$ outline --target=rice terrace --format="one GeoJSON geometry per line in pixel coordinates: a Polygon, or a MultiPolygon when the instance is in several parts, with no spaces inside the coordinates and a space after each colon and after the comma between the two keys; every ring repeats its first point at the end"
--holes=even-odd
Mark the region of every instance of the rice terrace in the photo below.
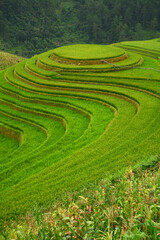
{"type": "Polygon", "coordinates": [[[65,46],[51,50],[23,61],[0,72],[0,182],[0,220],[9,219],[27,211],[35,205],[48,205],[53,202],[67,191],[72,191],[82,188],[87,183],[97,182],[116,174],[123,169],[149,158],[160,154],[160,39],[152,39],[154,40],[124,42],[108,45],[81,44],[65,46]]]}

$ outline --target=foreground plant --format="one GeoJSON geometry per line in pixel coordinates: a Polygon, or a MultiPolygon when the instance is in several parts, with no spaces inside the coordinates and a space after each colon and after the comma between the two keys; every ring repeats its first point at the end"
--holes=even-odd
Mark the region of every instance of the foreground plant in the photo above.
{"type": "Polygon", "coordinates": [[[7,68],[24,60],[24,58],[19,56],[15,55],[5,52],[0,52],[0,70],[6,69],[7,68]]]}
{"type": "Polygon", "coordinates": [[[83,196],[79,196],[78,193],[68,196],[63,203],[61,201],[51,209],[36,210],[32,213],[27,213],[26,218],[21,218],[18,222],[6,223],[3,229],[1,239],[88,239],[137,239],[158,239],[160,236],[160,191],[160,164],[156,165],[157,169],[143,170],[140,168],[135,172],[131,169],[127,170],[125,175],[113,181],[105,180],[98,185],[84,191],[83,196]]]}

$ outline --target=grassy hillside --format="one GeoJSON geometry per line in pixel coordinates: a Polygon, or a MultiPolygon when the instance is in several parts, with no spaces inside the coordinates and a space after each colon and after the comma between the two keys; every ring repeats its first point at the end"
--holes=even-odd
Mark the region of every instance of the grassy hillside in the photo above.
{"type": "Polygon", "coordinates": [[[155,39],[150,42],[149,46],[153,43],[156,48],[147,48],[146,42],[135,42],[132,47],[126,48],[127,43],[120,43],[112,46],[82,45],[70,46],[52,50],[36,56],[0,72],[0,137],[6,144],[7,148],[0,147],[0,216],[1,220],[13,218],[35,206],[50,205],[67,191],[75,191],[92,182],[116,175],[121,170],[140,161],[148,159],[159,154],[160,144],[160,64],[159,60],[160,54],[157,50],[160,41],[155,39]]]}
{"type": "Polygon", "coordinates": [[[0,70],[6,69],[7,68],[24,60],[24,59],[25,58],[21,57],[11,54],[4,52],[0,52],[0,70]]]}
{"type": "Polygon", "coordinates": [[[145,239],[150,239],[155,240],[159,239],[160,233],[160,226],[159,222],[160,218],[159,207],[160,195],[160,165],[159,158],[137,166],[133,169],[129,169],[122,175],[115,179],[109,180],[104,179],[99,184],[87,186],[83,191],[71,193],[65,196],[62,201],[58,201],[52,206],[49,209],[45,208],[40,209],[36,208],[17,221],[10,221],[3,226],[2,235],[2,240],[7,239],[54,239],[58,240],[65,239],[95,239],[108,240],[127,239],[125,240],[134,239],[138,240],[145,239]]]}

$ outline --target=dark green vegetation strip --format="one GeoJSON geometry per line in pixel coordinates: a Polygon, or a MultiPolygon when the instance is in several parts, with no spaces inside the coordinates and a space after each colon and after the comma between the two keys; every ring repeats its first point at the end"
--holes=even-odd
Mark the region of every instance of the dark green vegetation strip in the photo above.
{"type": "Polygon", "coordinates": [[[11,0],[3,1],[1,0],[1,12],[0,17],[1,21],[0,36],[0,48],[22,56],[30,57],[36,54],[64,45],[83,43],[106,44],[119,42],[127,39],[132,40],[144,40],[146,39],[160,37],[160,5],[158,0],[151,1],[147,0],[134,0],[130,1],[126,0],[120,0],[116,1],[110,0],[103,0],[99,1],[95,0],[90,1],[64,0],[59,1],[57,0],[43,0],[38,1],[30,0],[28,5],[28,0],[26,0],[15,2],[11,0]]]}
{"type": "MultiPolygon", "coordinates": [[[[134,165],[139,160],[148,159],[152,155],[159,155],[160,143],[160,73],[149,68],[159,70],[160,67],[156,52],[152,51],[153,58],[147,55],[145,50],[141,47],[142,55],[136,55],[134,51],[126,53],[128,58],[118,61],[113,54],[118,68],[105,62],[98,65],[93,64],[81,66],[55,62],[49,58],[53,50],[27,60],[0,73],[0,126],[7,126],[22,134],[22,140],[20,144],[4,132],[5,137],[0,136],[3,142],[8,143],[9,150],[0,148],[0,216],[2,220],[14,217],[35,205],[49,205],[65,191],[78,189],[89,182],[97,181],[115,174],[120,170],[130,165],[134,165]],[[142,69],[135,68],[140,62],[142,69]],[[6,140],[6,135],[11,138],[6,140]]],[[[119,49],[122,54],[126,51],[119,49]]]]}

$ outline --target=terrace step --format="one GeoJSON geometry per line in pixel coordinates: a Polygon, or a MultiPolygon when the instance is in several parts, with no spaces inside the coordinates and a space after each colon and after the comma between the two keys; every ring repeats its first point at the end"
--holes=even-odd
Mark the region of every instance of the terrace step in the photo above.
{"type": "Polygon", "coordinates": [[[46,71],[55,71],[58,73],[60,73],[64,71],[69,72],[110,72],[119,71],[139,66],[143,63],[143,58],[138,55],[131,56],[128,58],[115,64],[110,63],[105,61],[103,61],[103,64],[95,65],[82,65],[82,66],[67,64],[62,64],[58,62],[53,61],[49,58],[50,56],[50,51],[48,54],[46,53],[40,56],[37,61],[36,63],[39,68],[41,68],[46,71]]]}
{"type": "Polygon", "coordinates": [[[9,138],[14,139],[19,143],[19,147],[22,144],[23,140],[23,134],[21,130],[20,129],[16,129],[12,126],[4,123],[1,121],[0,122],[0,133],[9,138]]]}
{"type": "Polygon", "coordinates": [[[89,65],[93,65],[106,64],[106,62],[110,63],[114,63],[117,62],[122,61],[128,58],[128,56],[125,52],[123,55],[117,57],[111,58],[102,59],[96,60],[75,60],[61,57],[57,55],[56,55],[53,53],[50,57],[50,59],[54,61],[62,64],[66,64],[82,66],[89,65]]]}

